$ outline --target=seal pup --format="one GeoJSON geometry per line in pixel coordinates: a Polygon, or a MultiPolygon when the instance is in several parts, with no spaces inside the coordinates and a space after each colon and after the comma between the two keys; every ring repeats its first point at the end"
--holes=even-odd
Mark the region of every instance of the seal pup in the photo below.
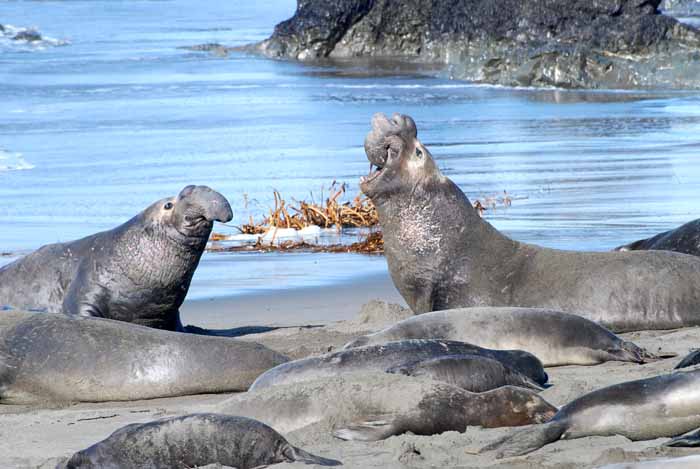
{"type": "Polygon", "coordinates": [[[673,251],[696,256],[700,256],[700,219],[696,219],[685,224],[677,228],[663,232],[649,238],[643,239],[615,248],[616,251],[653,250],[660,250],[673,251]]]}
{"type": "Polygon", "coordinates": [[[159,330],[137,325],[104,319],[56,314],[26,313],[13,326],[4,328],[0,334],[0,402],[14,404],[38,402],[78,402],[124,401],[205,393],[245,391],[260,373],[287,361],[286,357],[259,344],[232,339],[202,336],[159,330]]]}
{"type": "Polygon", "coordinates": [[[484,392],[504,386],[517,386],[542,391],[544,388],[522,374],[509,368],[498,361],[490,358],[474,355],[455,355],[408,363],[387,369],[387,373],[395,373],[415,377],[427,377],[434,380],[447,383],[475,393],[484,392]]]}
{"type": "Polygon", "coordinates": [[[547,383],[547,376],[540,361],[532,354],[520,350],[507,351],[491,350],[460,342],[451,341],[415,339],[354,348],[288,362],[271,369],[260,375],[250,387],[251,391],[273,386],[314,379],[333,377],[352,372],[385,371],[396,366],[418,361],[453,355],[477,355],[495,359],[512,369],[521,373],[540,385],[547,383]]]}
{"type": "Polygon", "coordinates": [[[131,424],[117,430],[104,440],[74,454],[65,465],[65,469],[103,469],[140,468],[167,469],[182,467],[199,467],[216,463],[238,469],[253,469],[284,462],[299,462],[324,466],[338,466],[340,462],[311,454],[293,446],[272,428],[258,421],[244,417],[204,413],[167,418],[141,424],[131,424]]]}
{"type": "Polygon", "coordinates": [[[566,405],[547,423],[514,433],[485,447],[482,451],[496,451],[496,458],[525,455],[559,439],[572,439],[590,436],[604,436],[621,435],[635,441],[677,436],[700,427],[700,370],[685,372],[678,372],[645,379],[621,383],[590,392],[566,405]]]}
{"type": "Polygon", "coordinates": [[[467,426],[495,427],[524,425],[546,421],[556,413],[556,408],[533,391],[518,387],[506,386],[482,393],[472,393],[451,385],[424,378],[414,378],[401,375],[370,371],[340,375],[331,379],[319,379],[272,387],[234,396],[214,407],[215,412],[247,416],[263,421],[284,433],[323,422],[329,425],[335,436],[347,440],[373,441],[408,432],[423,435],[429,435],[450,431],[465,431],[467,426]]]}
{"type": "Polygon", "coordinates": [[[357,338],[346,345],[345,349],[365,345],[408,339],[439,339],[460,341],[491,349],[516,349],[528,351],[541,360],[544,366],[577,365],[592,365],[612,360],[642,363],[653,356],[633,343],[622,340],[610,331],[594,322],[576,315],[538,308],[493,307],[475,307],[426,313],[406,319],[381,331],[357,338]]]}
{"type": "Polygon", "coordinates": [[[700,325],[700,259],[678,253],[651,251],[637,253],[623,252],[580,252],[549,249],[515,241],[502,234],[480,216],[462,191],[438,169],[429,151],[417,138],[416,124],[409,116],[395,114],[391,120],[380,113],[372,119],[372,128],[365,141],[365,150],[370,163],[370,174],[360,180],[360,187],[376,207],[384,238],[385,255],[393,282],[412,310],[417,313],[471,306],[511,306],[548,308],[578,314],[616,331],[666,329],[700,325]]]}
{"type": "Polygon", "coordinates": [[[214,221],[228,222],[233,217],[229,202],[222,195],[208,187],[190,185],[181,190],[178,196],[159,200],[127,222],[111,230],[98,233],[75,241],[48,245],[0,269],[0,304],[22,309],[108,318],[168,330],[181,329],[178,310],[185,298],[193,275],[206,246],[214,221]]]}

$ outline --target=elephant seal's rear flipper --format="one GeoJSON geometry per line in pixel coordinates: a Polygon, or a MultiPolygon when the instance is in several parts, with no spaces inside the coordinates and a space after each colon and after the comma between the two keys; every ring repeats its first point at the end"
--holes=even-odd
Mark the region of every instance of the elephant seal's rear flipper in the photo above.
{"type": "Polygon", "coordinates": [[[339,461],[321,457],[307,452],[297,447],[290,445],[282,452],[284,456],[289,459],[289,462],[299,462],[307,464],[314,464],[322,466],[338,466],[343,464],[339,461]]]}
{"type": "Polygon", "coordinates": [[[374,420],[355,423],[345,428],[339,429],[333,432],[333,436],[340,439],[348,441],[377,441],[382,440],[394,435],[401,434],[396,429],[392,422],[384,420],[374,420]]]}
{"type": "Polygon", "coordinates": [[[676,437],[663,444],[664,446],[679,447],[696,447],[700,446],[700,430],[695,430],[695,431],[676,437]]]}
{"type": "Polygon", "coordinates": [[[491,451],[496,451],[496,459],[525,455],[561,438],[568,426],[566,423],[559,421],[553,421],[536,426],[532,426],[515,432],[481,449],[480,453],[491,451]]]}

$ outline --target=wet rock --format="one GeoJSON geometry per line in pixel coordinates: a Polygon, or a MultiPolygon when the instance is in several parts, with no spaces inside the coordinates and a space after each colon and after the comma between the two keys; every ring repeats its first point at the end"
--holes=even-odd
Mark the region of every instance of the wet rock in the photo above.
{"type": "Polygon", "coordinates": [[[556,86],[570,88],[700,88],[700,31],[659,12],[660,0],[458,0],[408,0],[401,2],[386,0],[299,0],[294,17],[277,25],[271,37],[249,49],[273,57],[312,61],[329,61],[361,59],[393,59],[428,64],[440,64],[454,78],[495,84],[529,86],[556,86]]]}
{"type": "Polygon", "coordinates": [[[15,40],[23,40],[29,42],[35,42],[42,41],[42,36],[36,30],[24,30],[17,33],[13,38],[15,40]]]}
{"type": "Polygon", "coordinates": [[[214,55],[222,57],[228,56],[232,50],[232,48],[222,45],[218,43],[207,43],[203,44],[181,47],[179,48],[182,49],[200,52],[208,52],[214,55]]]}

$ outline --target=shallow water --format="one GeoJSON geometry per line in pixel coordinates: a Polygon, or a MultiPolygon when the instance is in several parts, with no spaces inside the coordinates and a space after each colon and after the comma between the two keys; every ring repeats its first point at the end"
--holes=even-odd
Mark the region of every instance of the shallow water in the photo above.
{"type": "MultiPolygon", "coordinates": [[[[504,189],[515,199],[511,208],[486,212],[491,223],[518,239],[559,248],[604,250],[700,217],[697,200],[700,177],[700,95],[687,93],[581,92],[484,87],[413,74],[370,76],[234,54],[225,59],[177,48],[212,41],[234,46],[266,38],[275,24],[293,13],[295,1],[226,2],[89,0],[71,1],[3,2],[1,23],[35,28],[66,46],[0,43],[0,252],[22,253],[46,243],[73,239],[117,225],[161,197],[174,194],[189,183],[207,184],[227,195],[235,210],[233,226],[267,210],[275,188],[288,199],[316,197],[334,180],[347,182],[349,194],[356,194],[358,178],[369,169],[361,146],[373,112],[401,112],[414,116],[421,136],[445,172],[473,198],[503,194],[504,189]]],[[[383,258],[359,255],[295,254],[206,254],[193,283],[189,298],[232,295],[260,289],[278,289],[330,284],[386,270],[383,258]]],[[[219,226],[215,230],[231,233],[233,228],[219,226]]],[[[0,265],[15,257],[0,257],[0,265]]]]}

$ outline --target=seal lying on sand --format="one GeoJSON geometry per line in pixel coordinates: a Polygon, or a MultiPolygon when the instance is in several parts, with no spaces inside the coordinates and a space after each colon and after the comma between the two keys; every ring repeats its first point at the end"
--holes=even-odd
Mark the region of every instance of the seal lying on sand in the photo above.
{"type": "Polygon", "coordinates": [[[66,469],[91,468],[117,469],[122,468],[139,468],[168,469],[180,467],[199,467],[216,463],[238,469],[252,469],[283,462],[300,462],[325,466],[338,466],[341,462],[313,455],[291,445],[275,430],[258,421],[242,417],[212,414],[195,414],[178,417],[168,418],[142,424],[131,424],[117,430],[104,440],[73,455],[65,465],[66,469]]]}
{"type": "Polygon", "coordinates": [[[427,313],[409,318],[376,333],[361,337],[345,345],[346,349],[358,346],[408,339],[440,339],[461,341],[492,349],[516,349],[528,351],[538,357],[545,366],[572,365],[592,365],[611,360],[643,363],[645,358],[651,355],[631,342],[624,341],[600,325],[576,315],[536,308],[490,307],[476,307],[427,313]]]}
{"type": "Polygon", "coordinates": [[[228,202],[222,195],[206,186],[186,186],[178,196],[160,200],[127,222],[111,230],[99,233],[71,242],[48,245],[0,269],[0,305],[7,305],[20,309],[39,310],[108,318],[169,330],[181,328],[178,310],[185,298],[193,275],[204,250],[215,220],[225,222],[232,218],[232,211],[228,202]]]}
{"type": "Polygon", "coordinates": [[[700,455],[692,455],[690,456],[672,458],[660,459],[638,462],[632,462],[612,464],[599,467],[596,469],[696,469],[700,467],[700,455]]]}
{"type": "Polygon", "coordinates": [[[517,386],[542,391],[544,388],[522,374],[509,368],[498,361],[490,358],[474,355],[455,355],[407,363],[385,370],[389,373],[395,373],[415,377],[425,377],[438,381],[447,383],[475,393],[484,392],[504,386],[517,386]]]}
{"type": "Polygon", "coordinates": [[[517,242],[505,236],[481,218],[462,191],[439,171],[429,152],[418,139],[414,121],[408,116],[396,115],[390,120],[380,113],[374,116],[371,130],[364,143],[370,164],[379,168],[361,180],[360,187],[376,206],[383,233],[386,257],[393,282],[413,311],[417,313],[471,306],[513,306],[549,308],[582,315],[617,331],[664,329],[700,325],[700,259],[677,253],[654,251],[636,253],[622,252],[581,252],[554,250],[517,242]]]}
{"type": "Polygon", "coordinates": [[[467,426],[499,427],[525,425],[536,422],[546,422],[557,410],[534,392],[523,388],[507,386],[483,393],[472,393],[450,385],[422,378],[414,378],[386,373],[366,372],[346,374],[329,379],[315,380],[273,387],[235,396],[215,406],[216,412],[248,416],[265,422],[284,433],[324,421],[329,422],[336,436],[343,439],[373,441],[408,432],[423,435],[430,435],[448,431],[465,431],[467,426]]]}
{"type": "Polygon", "coordinates": [[[137,325],[102,319],[38,313],[26,315],[12,327],[3,328],[0,338],[0,403],[100,401],[121,401],[186,395],[191,394],[245,391],[259,374],[287,360],[284,356],[256,343],[156,330],[137,325]]]}
{"type": "MultiPolygon", "coordinates": [[[[700,446],[700,429],[691,433],[679,436],[665,443],[665,446],[680,447],[696,447],[700,446]]],[[[700,467],[700,463],[699,465],[696,467],[700,467]]]]}
{"type": "Polygon", "coordinates": [[[651,250],[662,250],[679,252],[696,256],[700,256],[700,218],[687,223],[677,228],[661,233],[649,238],[640,240],[615,248],[616,251],[651,250]]]}
{"type": "Polygon", "coordinates": [[[560,439],[572,439],[590,436],[603,436],[622,435],[634,441],[678,436],[700,426],[700,370],[686,372],[678,372],[646,379],[620,383],[591,392],[562,407],[552,420],[542,425],[517,432],[486,447],[482,451],[495,450],[498,458],[527,454],[560,439]]]}
{"type": "Polygon", "coordinates": [[[460,342],[436,340],[406,340],[377,345],[365,346],[292,361],[269,370],[258,377],[250,388],[251,391],[284,384],[328,377],[335,377],[345,373],[373,371],[385,371],[396,366],[429,359],[455,355],[477,355],[497,360],[512,369],[521,373],[540,385],[547,383],[547,376],[540,361],[532,354],[519,350],[507,351],[491,350],[460,342]]]}

